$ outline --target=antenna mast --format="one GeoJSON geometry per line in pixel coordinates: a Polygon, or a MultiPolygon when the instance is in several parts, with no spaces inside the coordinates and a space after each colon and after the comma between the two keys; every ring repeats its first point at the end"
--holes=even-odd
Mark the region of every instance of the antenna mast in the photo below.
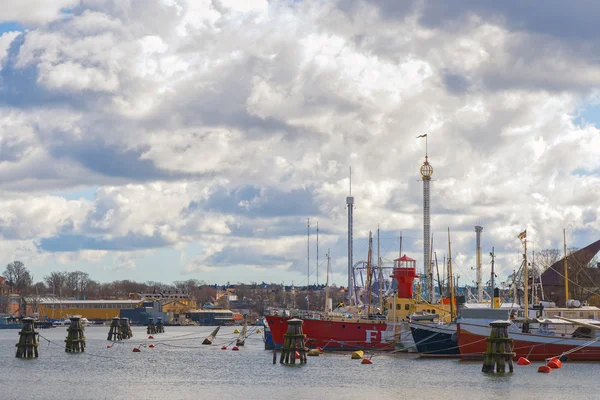
{"type": "Polygon", "coordinates": [[[380,234],[379,223],[378,225],[377,240],[378,244],[377,255],[377,264],[379,272],[378,281],[379,279],[379,310],[382,311],[383,309],[383,277],[382,264],[380,254],[380,234]]]}
{"type": "Polygon", "coordinates": [[[310,295],[309,297],[310,287],[309,281],[310,275],[310,218],[308,218],[307,227],[307,298],[307,309],[310,310],[310,295]]]}
{"type": "Polygon", "coordinates": [[[475,226],[476,238],[476,276],[477,296],[477,300],[479,303],[483,302],[483,295],[482,276],[482,272],[481,249],[481,234],[483,230],[483,226],[475,226]]]}
{"type": "Polygon", "coordinates": [[[317,237],[316,248],[316,284],[318,287],[319,269],[319,227],[318,222],[317,220],[316,227],[316,233],[317,237]]]}
{"type": "Polygon", "coordinates": [[[568,268],[567,255],[566,238],[566,234],[565,229],[563,229],[564,251],[564,266],[565,288],[565,307],[567,307],[567,303],[569,299],[569,295],[568,276],[568,268]]]}

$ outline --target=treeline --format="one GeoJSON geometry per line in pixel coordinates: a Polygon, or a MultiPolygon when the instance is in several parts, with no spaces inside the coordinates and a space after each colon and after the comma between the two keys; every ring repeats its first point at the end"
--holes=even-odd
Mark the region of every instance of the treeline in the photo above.
{"type": "MultiPolygon", "coordinates": [[[[195,299],[198,307],[202,307],[203,304],[216,302],[216,305],[227,308],[233,306],[227,296],[218,297],[218,290],[233,286],[237,297],[236,306],[247,308],[260,313],[269,307],[291,307],[306,308],[309,304],[311,309],[319,309],[324,307],[324,295],[323,291],[324,285],[316,286],[311,286],[310,290],[300,290],[293,294],[290,287],[284,287],[280,284],[260,284],[253,282],[249,284],[221,285],[211,285],[201,280],[193,279],[178,281],[168,284],[153,281],[141,282],[126,280],[120,280],[104,283],[93,280],[88,273],[80,271],[54,271],[35,283],[32,275],[22,262],[15,261],[8,264],[3,275],[9,288],[12,292],[27,296],[41,297],[50,295],[61,298],[94,299],[120,299],[127,298],[132,293],[183,293],[187,294],[195,299]]],[[[343,301],[344,295],[338,288],[332,286],[330,291],[333,302],[343,301]]]]}

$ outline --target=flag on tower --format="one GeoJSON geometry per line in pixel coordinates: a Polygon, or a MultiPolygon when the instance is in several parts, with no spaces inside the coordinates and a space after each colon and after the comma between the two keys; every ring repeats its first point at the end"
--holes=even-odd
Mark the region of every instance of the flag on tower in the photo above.
{"type": "Polygon", "coordinates": [[[523,231],[523,232],[518,235],[519,240],[520,239],[522,239],[526,238],[526,230],[523,231]]]}
{"type": "Polygon", "coordinates": [[[417,138],[427,137],[427,134],[423,134],[416,137],[417,138]]]}

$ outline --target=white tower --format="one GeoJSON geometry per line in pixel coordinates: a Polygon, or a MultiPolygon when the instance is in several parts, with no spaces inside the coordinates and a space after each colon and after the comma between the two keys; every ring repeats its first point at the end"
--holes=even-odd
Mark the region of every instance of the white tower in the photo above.
{"type": "Polygon", "coordinates": [[[482,275],[481,250],[481,234],[483,230],[483,226],[475,226],[476,238],[476,274],[477,296],[478,302],[483,302],[483,296],[482,275]]]}
{"type": "Polygon", "coordinates": [[[431,253],[430,244],[431,237],[430,230],[430,185],[431,177],[433,173],[433,169],[428,162],[427,147],[427,141],[426,144],[426,152],[425,161],[421,167],[420,172],[422,176],[423,184],[423,229],[424,251],[424,269],[423,269],[426,282],[426,286],[428,291],[428,297],[429,301],[433,301],[433,281],[431,278],[433,274],[432,264],[430,258],[431,253]]]}
{"type": "Polygon", "coordinates": [[[353,291],[354,291],[352,275],[353,257],[353,215],[354,199],[351,195],[351,167],[350,170],[350,186],[349,195],[346,199],[346,202],[348,210],[348,296],[349,304],[353,304],[353,291]]]}

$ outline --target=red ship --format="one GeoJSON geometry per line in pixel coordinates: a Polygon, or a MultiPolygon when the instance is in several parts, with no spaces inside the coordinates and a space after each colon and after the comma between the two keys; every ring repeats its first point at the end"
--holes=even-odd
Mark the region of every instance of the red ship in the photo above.
{"type": "Polygon", "coordinates": [[[292,318],[301,318],[304,322],[302,329],[306,337],[306,346],[314,348],[319,347],[330,350],[345,350],[370,349],[386,351],[395,349],[396,345],[404,340],[413,341],[407,321],[410,313],[421,312],[433,314],[446,312],[448,305],[433,305],[413,299],[413,280],[418,277],[414,260],[405,255],[397,260],[392,273],[398,284],[398,294],[396,298],[386,303],[387,315],[376,316],[372,318],[350,317],[346,314],[321,315],[315,314],[305,317],[301,315],[286,316],[270,315],[265,316],[271,331],[272,337],[276,348],[280,348],[284,342],[284,335],[287,331],[287,320],[292,318]]]}

